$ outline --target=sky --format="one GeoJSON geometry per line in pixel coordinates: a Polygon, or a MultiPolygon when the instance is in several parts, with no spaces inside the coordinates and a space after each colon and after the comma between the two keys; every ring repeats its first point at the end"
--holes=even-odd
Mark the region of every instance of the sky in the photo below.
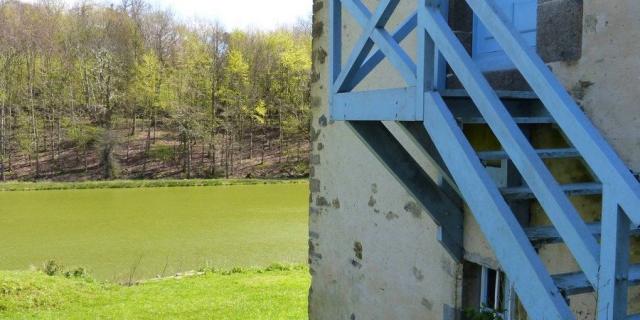
{"type": "MultiPolygon", "coordinates": [[[[156,7],[164,9],[169,8],[180,18],[184,19],[195,18],[220,22],[229,29],[249,29],[254,28],[264,30],[272,30],[280,26],[297,22],[301,18],[310,18],[312,6],[312,0],[147,0],[156,7]]],[[[78,0],[63,0],[71,5],[78,0]]],[[[117,0],[106,0],[105,2],[121,2],[117,0]]],[[[33,2],[36,0],[23,0],[27,2],[33,2]]]]}
{"type": "Polygon", "coordinates": [[[311,16],[312,0],[150,0],[150,2],[155,4],[162,8],[171,7],[178,16],[185,18],[196,17],[206,19],[217,20],[230,29],[238,28],[243,29],[252,28],[252,27],[264,30],[270,30],[282,25],[295,23],[299,19],[311,16]]]}

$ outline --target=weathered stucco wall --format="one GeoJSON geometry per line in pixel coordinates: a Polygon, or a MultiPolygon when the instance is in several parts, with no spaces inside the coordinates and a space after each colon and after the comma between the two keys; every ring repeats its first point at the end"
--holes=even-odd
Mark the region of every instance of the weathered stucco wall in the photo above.
{"type": "Polygon", "coordinates": [[[592,120],[627,163],[636,172],[640,172],[640,102],[640,94],[638,87],[640,80],[640,21],[640,1],[634,0],[584,0],[582,55],[580,59],[572,63],[555,63],[551,65],[554,71],[583,106],[586,112],[592,120]]]}
{"type": "MultiPolygon", "coordinates": [[[[328,0],[314,0],[314,70],[312,90],[313,109],[312,134],[309,258],[313,277],[310,300],[310,319],[454,319],[454,308],[460,308],[462,269],[436,241],[436,227],[426,213],[418,210],[412,199],[348,128],[342,123],[331,121],[328,108],[328,0]]],[[[553,20],[554,14],[565,17],[554,22],[577,33],[580,41],[576,41],[576,34],[567,35],[569,40],[538,41],[545,45],[542,54],[547,61],[568,60],[549,64],[603,133],[634,171],[640,172],[640,93],[637,88],[640,78],[640,31],[640,2],[636,0],[540,0],[541,18],[553,20]],[[563,21],[574,24],[570,28],[563,21]]],[[[471,215],[467,213],[465,217],[465,258],[491,266],[498,265],[471,215]]],[[[562,244],[541,247],[541,256],[553,272],[575,271],[575,263],[562,244]]],[[[403,86],[402,80],[385,61],[358,89],[385,88],[403,86]]],[[[551,163],[552,169],[560,180],[568,182],[583,179],[586,173],[575,161],[551,163]]],[[[593,319],[595,301],[592,294],[571,298],[572,305],[580,319],[593,319]]],[[[346,57],[351,46],[359,38],[361,30],[346,13],[343,27],[346,57]]],[[[598,199],[574,199],[576,205],[588,220],[598,220],[599,206],[598,199]]],[[[558,137],[545,130],[533,130],[532,135],[534,142],[544,145],[554,144],[558,137]]],[[[523,83],[510,76],[494,75],[493,82],[514,89],[521,89],[523,83]]],[[[398,13],[388,25],[393,26],[416,5],[413,1],[403,0],[398,13]]],[[[466,131],[479,142],[475,146],[493,143],[482,130],[466,131]]],[[[532,224],[548,224],[543,213],[536,205],[532,205],[532,224]]],[[[415,36],[411,35],[402,46],[415,48],[415,36]]],[[[469,21],[463,15],[457,23],[461,31],[469,21]]],[[[640,301],[640,292],[634,289],[630,298],[640,301]]],[[[639,260],[640,250],[635,245],[634,259],[639,260]]],[[[372,9],[377,0],[363,1],[372,9]]],[[[640,305],[634,303],[632,312],[639,312],[640,305]]],[[[540,34],[548,33],[555,29],[545,28],[540,34]]],[[[469,37],[462,32],[460,38],[469,37]]],[[[413,57],[415,50],[408,50],[413,57]]]]}
{"type": "MultiPolygon", "coordinates": [[[[640,2],[635,0],[583,0],[582,56],[576,61],[552,63],[551,68],[577,100],[594,123],[633,171],[640,173],[640,92],[637,87],[640,82],[640,15],[640,2]]],[[[575,262],[562,245],[552,245],[541,249],[541,256],[553,272],[564,272],[576,270],[575,262]]],[[[596,299],[593,294],[586,294],[571,299],[572,307],[580,319],[594,319],[596,299]]],[[[587,221],[600,221],[600,202],[593,198],[578,198],[573,201],[587,221]]],[[[579,175],[586,176],[588,172],[572,163],[557,163],[554,172],[562,179],[581,179],[579,175]]],[[[631,313],[640,313],[640,289],[633,288],[629,297],[631,313]]],[[[640,263],[640,241],[635,238],[632,254],[633,263],[640,263]]],[[[539,140],[553,141],[555,137],[539,136],[539,140]]],[[[542,215],[539,213],[533,217],[540,222],[542,215]]]]}
{"type": "MultiPolygon", "coordinates": [[[[312,138],[313,142],[312,161],[310,225],[310,260],[313,279],[310,297],[310,319],[454,319],[452,311],[458,298],[456,288],[461,269],[436,240],[436,226],[370,152],[343,123],[329,121],[328,105],[327,14],[328,0],[316,0],[314,4],[314,66],[312,138]]],[[[386,62],[363,87],[402,86],[401,79],[392,74],[386,62]]],[[[348,47],[360,37],[361,30],[350,17],[345,16],[344,39],[348,47]]],[[[400,14],[392,19],[391,26],[409,12],[410,6],[398,8],[400,14]]]]}

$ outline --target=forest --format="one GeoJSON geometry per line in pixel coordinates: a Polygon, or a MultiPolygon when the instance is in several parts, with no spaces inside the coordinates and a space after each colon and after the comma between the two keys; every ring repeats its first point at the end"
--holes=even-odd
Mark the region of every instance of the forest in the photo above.
{"type": "Polygon", "coordinates": [[[117,4],[107,5],[85,1],[70,7],[56,1],[41,1],[31,4],[10,0],[0,0],[0,180],[67,180],[243,177],[301,177],[308,173],[307,161],[310,99],[308,90],[311,74],[311,26],[307,20],[271,31],[249,31],[227,30],[219,23],[208,21],[184,22],[169,10],[158,9],[143,0],[123,0],[117,4]]]}

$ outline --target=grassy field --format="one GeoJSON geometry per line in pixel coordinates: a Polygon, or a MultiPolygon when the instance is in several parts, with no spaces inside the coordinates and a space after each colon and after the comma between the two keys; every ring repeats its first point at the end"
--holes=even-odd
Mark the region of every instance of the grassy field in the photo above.
{"type": "Polygon", "coordinates": [[[52,277],[36,272],[0,272],[0,319],[182,319],[270,319],[307,319],[307,294],[310,282],[307,268],[302,267],[281,269],[238,271],[234,273],[218,272],[209,272],[204,275],[181,279],[161,280],[130,287],[112,285],[81,279],[69,279],[59,276],[52,277]]]}
{"type": "MultiPolygon", "coordinates": [[[[99,279],[119,282],[170,275],[180,271],[197,269],[204,266],[221,267],[252,266],[265,266],[275,262],[302,263],[307,259],[307,225],[308,187],[306,183],[276,183],[253,180],[240,185],[218,181],[219,186],[207,187],[140,188],[103,188],[97,184],[87,183],[85,190],[60,190],[0,192],[0,270],[25,270],[31,267],[41,267],[44,262],[52,259],[68,268],[79,266],[86,267],[91,275],[99,279]]],[[[34,189],[68,189],[66,185],[55,184],[36,186],[28,184],[5,185],[5,190],[34,189]]],[[[154,182],[155,186],[172,185],[173,182],[154,182]]],[[[127,181],[112,184],[128,185],[127,181]]]]}

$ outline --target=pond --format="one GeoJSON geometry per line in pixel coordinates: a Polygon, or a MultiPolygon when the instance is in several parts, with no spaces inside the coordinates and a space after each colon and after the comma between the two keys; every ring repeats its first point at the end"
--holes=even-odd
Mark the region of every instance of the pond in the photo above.
{"type": "Polygon", "coordinates": [[[308,210],[308,184],[284,184],[162,188],[72,190],[52,191],[25,191],[0,193],[0,270],[22,270],[41,267],[47,260],[54,260],[66,268],[85,267],[92,276],[102,280],[121,281],[171,275],[177,272],[209,267],[265,266],[274,263],[303,263],[307,260],[308,210]]]}

